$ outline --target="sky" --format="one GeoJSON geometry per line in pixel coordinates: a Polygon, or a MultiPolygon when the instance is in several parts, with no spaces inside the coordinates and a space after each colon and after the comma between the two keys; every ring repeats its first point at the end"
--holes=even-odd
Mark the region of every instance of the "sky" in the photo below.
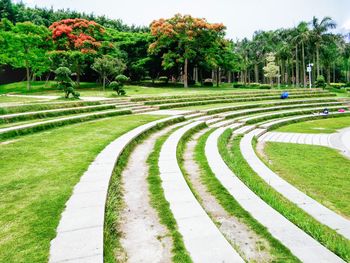
{"type": "Polygon", "coordinates": [[[227,37],[234,39],[251,38],[255,30],[271,30],[296,26],[301,21],[310,21],[313,16],[322,17],[329,16],[333,18],[338,24],[337,32],[345,33],[350,32],[350,0],[23,0],[21,1],[30,6],[47,7],[57,9],[68,9],[99,15],[105,15],[110,18],[121,19],[127,24],[144,25],[148,25],[154,20],[162,17],[167,18],[172,16],[177,13],[188,14],[197,17],[203,17],[207,18],[208,22],[222,22],[227,28],[227,37]]]}

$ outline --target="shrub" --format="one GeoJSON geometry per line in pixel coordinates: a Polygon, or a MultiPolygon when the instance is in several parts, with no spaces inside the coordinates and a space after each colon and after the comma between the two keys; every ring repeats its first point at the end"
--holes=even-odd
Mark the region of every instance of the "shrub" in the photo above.
{"type": "Polygon", "coordinates": [[[251,83],[250,82],[249,87],[256,88],[260,87],[262,85],[259,83],[251,83]]]}
{"type": "Polygon", "coordinates": [[[168,83],[169,79],[167,76],[160,76],[158,80],[165,83],[168,83]]]}
{"type": "Polygon", "coordinates": [[[271,89],[272,88],[271,85],[265,84],[261,84],[259,87],[259,89],[271,89]]]}
{"type": "Polygon", "coordinates": [[[237,82],[238,83],[233,83],[233,88],[241,88],[245,85],[243,83],[237,82]]]}
{"type": "Polygon", "coordinates": [[[347,86],[346,85],[345,83],[330,83],[330,86],[334,88],[339,89],[347,86]]]}
{"type": "Polygon", "coordinates": [[[119,75],[116,77],[116,81],[111,82],[109,86],[115,91],[117,92],[118,96],[122,96],[126,95],[126,91],[124,89],[124,84],[130,79],[124,75],[119,75]]]}
{"type": "Polygon", "coordinates": [[[325,88],[326,86],[326,82],[324,76],[320,75],[319,77],[318,75],[316,82],[315,81],[315,86],[318,88],[325,88]]]}
{"type": "Polygon", "coordinates": [[[213,80],[211,79],[205,79],[203,83],[203,86],[209,87],[213,87],[213,80]]]}
{"type": "Polygon", "coordinates": [[[350,87],[350,82],[347,82],[345,85],[345,87],[350,87]]]}
{"type": "Polygon", "coordinates": [[[65,67],[60,67],[56,69],[55,72],[56,78],[55,76],[55,81],[57,81],[57,88],[63,90],[65,93],[65,98],[69,98],[69,95],[72,94],[74,98],[79,98],[80,96],[80,94],[74,90],[73,86],[73,82],[70,77],[72,73],[71,72],[69,68],[65,67]]]}

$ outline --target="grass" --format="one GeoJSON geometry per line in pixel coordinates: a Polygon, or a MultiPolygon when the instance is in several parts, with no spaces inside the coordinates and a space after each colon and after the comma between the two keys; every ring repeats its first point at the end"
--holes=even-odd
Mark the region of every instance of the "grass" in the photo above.
{"type": "MultiPolygon", "coordinates": [[[[82,114],[84,115],[78,114],[67,116],[67,118],[70,117],[73,119],[53,118],[49,118],[46,121],[55,120],[55,122],[45,122],[39,123],[36,125],[31,127],[27,127],[22,129],[18,129],[6,131],[0,134],[0,141],[15,137],[22,135],[33,133],[54,128],[61,126],[69,125],[71,124],[88,121],[92,120],[120,115],[128,115],[132,114],[132,110],[116,110],[114,111],[106,111],[96,112],[89,114],[82,114]]],[[[31,123],[35,124],[36,122],[35,120],[31,120],[23,123],[31,123]]]]}
{"type": "Polygon", "coordinates": [[[148,181],[150,194],[151,204],[156,210],[162,224],[165,225],[168,230],[173,241],[173,247],[172,251],[173,255],[173,263],[188,263],[192,262],[192,261],[185,247],[183,239],[180,233],[179,233],[177,224],[175,219],[171,211],[170,206],[164,195],[158,164],[159,157],[161,148],[165,141],[168,137],[173,131],[159,138],[156,142],[153,152],[149,156],[147,162],[149,166],[149,174],[147,179],[148,181]]]}
{"type": "Polygon", "coordinates": [[[269,165],[272,170],[292,184],[319,202],[342,215],[350,218],[350,164],[350,160],[343,156],[335,150],[326,147],[306,145],[278,143],[267,142],[265,150],[268,159],[272,161],[269,165]]]}
{"type": "Polygon", "coordinates": [[[289,250],[285,247],[269,233],[267,229],[254,219],[249,213],[245,211],[220,182],[212,171],[205,155],[205,145],[208,138],[212,131],[209,131],[199,138],[199,139],[195,149],[195,159],[201,169],[201,178],[202,182],[206,187],[212,196],[213,195],[226,212],[235,217],[242,223],[249,227],[257,236],[266,241],[269,245],[268,249],[270,254],[273,258],[274,262],[299,262],[299,260],[293,256],[289,250]]]}
{"type": "Polygon", "coordinates": [[[334,118],[318,120],[313,120],[305,122],[300,123],[296,123],[280,127],[280,128],[275,131],[286,132],[309,133],[334,133],[338,130],[343,128],[350,127],[350,117],[340,117],[338,118],[334,118]]]}
{"type": "Polygon", "coordinates": [[[240,151],[240,146],[241,136],[235,137],[233,139],[231,150],[227,149],[227,144],[231,135],[231,130],[227,130],[219,139],[219,150],[225,162],[236,175],[253,191],[263,200],[268,204],[301,229],[346,261],[350,261],[350,241],[340,235],[335,231],[320,223],[294,204],[273,189],[260,177],[255,173],[245,160],[240,151]]]}
{"type": "Polygon", "coordinates": [[[22,137],[17,140],[0,145],[0,165],[1,169],[0,178],[0,262],[47,262],[50,242],[56,235],[55,231],[65,204],[72,192],[74,186],[98,153],[110,142],[121,135],[134,128],[151,121],[162,118],[162,116],[154,116],[144,115],[142,119],[138,116],[132,115],[128,116],[121,116],[73,125],[22,137]]]}
{"type": "Polygon", "coordinates": [[[0,95],[0,105],[3,104],[7,104],[7,103],[11,104],[18,103],[25,103],[36,102],[43,101],[43,99],[30,98],[24,97],[18,97],[6,96],[0,95]]]}
{"type": "Polygon", "coordinates": [[[106,205],[106,209],[104,231],[104,262],[109,263],[113,263],[118,262],[116,255],[121,254],[123,250],[120,241],[121,233],[119,229],[119,223],[121,210],[123,206],[123,201],[122,196],[123,188],[122,190],[121,179],[122,173],[128,162],[131,153],[137,145],[143,141],[154,131],[159,130],[166,126],[179,122],[184,120],[184,118],[180,117],[175,119],[159,124],[155,127],[147,131],[136,138],[125,148],[120,156],[114,169],[112,177],[109,185],[108,196],[106,205]]]}

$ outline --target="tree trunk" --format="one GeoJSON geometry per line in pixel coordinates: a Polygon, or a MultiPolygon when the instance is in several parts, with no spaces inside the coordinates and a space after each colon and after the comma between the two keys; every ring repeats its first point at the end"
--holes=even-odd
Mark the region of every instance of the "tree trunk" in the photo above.
{"type": "Polygon", "coordinates": [[[329,65],[327,68],[327,84],[330,84],[331,80],[331,69],[329,65]]]}
{"type": "Polygon", "coordinates": [[[219,87],[220,81],[220,77],[221,79],[220,74],[220,70],[219,66],[216,70],[216,77],[217,75],[216,81],[217,87],[219,87]]]}
{"type": "Polygon", "coordinates": [[[77,87],[80,87],[80,83],[81,69],[80,64],[78,64],[77,69],[77,78],[76,79],[77,87]]]}
{"type": "Polygon", "coordinates": [[[317,72],[317,77],[320,76],[320,67],[319,63],[320,65],[319,56],[319,46],[317,43],[316,48],[316,58],[317,72]]]}
{"type": "Polygon", "coordinates": [[[303,70],[302,68],[303,76],[303,84],[304,82],[303,86],[306,87],[307,83],[306,85],[306,70],[305,55],[305,51],[304,42],[302,42],[302,60],[303,70]]]}
{"type": "Polygon", "coordinates": [[[255,80],[256,83],[259,83],[259,75],[258,68],[258,64],[255,64],[254,66],[255,80]]]}
{"type": "Polygon", "coordinates": [[[26,72],[27,86],[27,90],[29,91],[31,86],[30,81],[31,80],[30,73],[29,63],[30,62],[26,61],[26,72]]]}
{"type": "Polygon", "coordinates": [[[298,88],[299,84],[299,66],[298,51],[298,47],[296,44],[295,50],[296,54],[295,52],[296,58],[296,68],[295,72],[296,76],[296,85],[298,88]]]}
{"type": "Polygon", "coordinates": [[[106,76],[103,76],[103,90],[105,93],[106,80],[106,76]]]}
{"type": "Polygon", "coordinates": [[[189,59],[185,58],[184,69],[183,80],[185,89],[186,88],[188,88],[188,60],[189,59]]]}
{"type": "Polygon", "coordinates": [[[227,78],[228,76],[228,83],[232,83],[232,72],[229,71],[228,74],[227,78]]]}

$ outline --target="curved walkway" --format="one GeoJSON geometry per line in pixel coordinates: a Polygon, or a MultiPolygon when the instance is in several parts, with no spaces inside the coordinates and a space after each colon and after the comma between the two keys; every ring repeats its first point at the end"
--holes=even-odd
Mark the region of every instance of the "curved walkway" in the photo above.
{"type": "Polygon", "coordinates": [[[270,233],[284,245],[291,250],[291,252],[303,262],[317,263],[342,262],[344,261],[327,249],[288,220],[267,204],[244,184],[227,166],[221,157],[217,145],[218,139],[225,130],[225,128],[219,128],[211,134],[208,138],[205,149],[205,153],[209,164],[212,170],[220,182],[239,203],[243,208],[247,211],[258,221],[267,228],[270,233]]]}
{"type": "MultiPolygon", "coordinates": [[[[350,240],[350,221],[337,214],[305,194],[279,176],[267,167],[259,158],[256,154],[252,145],[253,138],[262,132],[262,129],[256,129],[244,136],[240,145],[241,152],[244,158],[255,172],[267,183],[278,192],[316,219],[323,224],[328,226],[350,240]]],[[[317,136],[317,142],[321,144],[321,137],[317,136]]],[[[290,139],[296,138],[295,141],[300,137],[293,135],[290,139]]],[[[269,134],[264,137],[269,139],[269,134]]]]}
{"type": "Polygon", "coordinates": [[[103,263],[103,233],[105,206],[107,195],[109,182],[111,177],[117,160],[126,146],[134,139],[143,133],[157,126],[158,124],[177,119],[179,116],[167,118],[159,120],[140,126],[118,138],[107,146],[96,158],[90,165],[88,169],[81,178],[79,183],[75,187],[72,195],[66,204],[66,208],[62,214],[60,222],[57,229],[57,236],[51,242],[49,262],[69,262],[73,261],[103,263]]]}
{"type": "Polygon", "coordinates": [[[185,133],[195,127],[203,123],[202,121],[196,121],[174,132],[166,141],[162,147],[160,154],[159,163],[160,176],[162,180],[162,184],[164,191],[164,195],[169,203],[180,232],[184,240],[185,246],[194,262],[206,263],[221,262],[244,262],[243,260],[224,237],[197,201],[190,189],[185,180],[178,164],[176,155],[178,143],[185,133]]]}

